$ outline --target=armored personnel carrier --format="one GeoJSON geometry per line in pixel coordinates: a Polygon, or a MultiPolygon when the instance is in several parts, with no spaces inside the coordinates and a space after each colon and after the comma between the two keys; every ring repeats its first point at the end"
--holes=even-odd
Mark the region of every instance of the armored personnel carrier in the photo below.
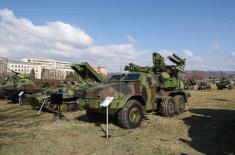
{"type": "Polygon", "coordinates": [[[86,115],[90,120],[94,120],[101,116],[105,114],[105,109],[100,105],[104,99],[108,96],[114,97],[114,99],[109,107],[109,114],[114,117],[116,117],[120,126],[126,129],[135,128],[141,125],[144,113],[148,112],[153,111],[159,112],[162,116],[170,117],[184,112],[186,103],[190,94],[184,92],[184,84],[182,80],[178,77],[178,72],[183,72],[185,64],[185,59],[182,59],[175,54],[167,58],[176,65],[165,65],[164,58],[158,53],[153,53],[153,67],[144,67],[130,63],[125,69],[129,73],[113,75],[107,82],[91,88],[87,89],[85,98],[80,98],[79,101],[80,105],[86,109],[86,115]]]}

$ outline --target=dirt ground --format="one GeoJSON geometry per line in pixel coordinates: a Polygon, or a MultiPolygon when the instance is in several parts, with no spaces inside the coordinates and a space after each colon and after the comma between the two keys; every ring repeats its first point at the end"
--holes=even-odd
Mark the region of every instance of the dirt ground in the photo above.
{"type": "Polygon", "coordinates": [[[188,110],[184,114],[170,118],[164,118],[153,113],[147,114],[140,128],[130,130],[126,130],[119,127],[114,122],[110,123],[110,130],[111,138],[107,140],[104,136],[105,123],[92,123],[87,120],[84,111],[80,111],[71,113],[66,113],[64,119],[60,120],[52,114],[44,111],[40,116],[36,116],[37,111],[33,110],[27,105],[21,106],[10,104],[5,101],[0,101],[0,154],[24,154],[22,155],[53,154],[71,155],[80,154],[115,154],[120,155],[131,154],[135,155],[142,154],[146,155],[149,154],[235,154],[235,90],[230,91],[226,90],[221,91],[215,90],[204,92],[195,90],[190,92],[192,96],[189,101],[188,110]]]}

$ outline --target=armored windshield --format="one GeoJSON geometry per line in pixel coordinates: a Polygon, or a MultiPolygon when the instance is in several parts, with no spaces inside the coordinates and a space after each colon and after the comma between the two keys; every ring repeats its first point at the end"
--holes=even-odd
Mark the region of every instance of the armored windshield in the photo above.
{"type": "Polygon", "coordinates": [[[108,82],[119,81],[135,81],[139,80],[140,76],[140,74],[122,74],[120,75],[113,75],[108,81],[108,82]]]}

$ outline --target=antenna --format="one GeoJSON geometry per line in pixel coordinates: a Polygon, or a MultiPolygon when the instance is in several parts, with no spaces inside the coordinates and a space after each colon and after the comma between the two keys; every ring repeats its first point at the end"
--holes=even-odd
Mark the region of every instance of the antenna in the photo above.
{"type": "Polygon", "coordinates": [[[121,83],[121,79],[122,67],[123,63],[122,65],[122,60],[121,63],[120,68],[120,72],[119,76],[120,74],[119,84],[118,97],[119,99],[120,95],[121,83]]]}

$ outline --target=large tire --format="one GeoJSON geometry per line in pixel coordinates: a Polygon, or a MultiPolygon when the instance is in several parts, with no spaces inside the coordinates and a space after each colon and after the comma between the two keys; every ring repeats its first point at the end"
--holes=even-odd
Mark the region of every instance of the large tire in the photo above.
{"type": "Polygon", "coordinates": [[[77,103],[70,103],[68,107],[68,111],[77,111],[79,107],[77,103]]]}
{"type": "Polygon", "coordinates": [[[175,95],[177,96],[173,96],[175,97],[173,98],[175,102],[175,106],[176,114],[180,114],[184,112],[185,108],[185,102],[186,104],[184,97],[180,95],[175,95]]]}
{"type": "Polygon", "coordinates": [[[68,112],[68,108],[69,108],[67,104],[61,104],[60,107],[60,111],[63,112],[68,112]]]}
{"type": "Polygon", "coordinates": [[[118,113],[118,122],[122,128],[128,129],[135,128],[139,127],[141,124],[143,117],[143,111],[142,106],[139,101],[135,100],[129,100],[126,104],[118,113]]]}
{"type": "Polygon", "coordinates": [[[168,97],[165,101],[161,102],[160,108],[160,112],[162,116],[167,117],[171,117],[175,115],[176,113],[175,106],[176,104],[173,98],[172,97],[168,97]]]}

